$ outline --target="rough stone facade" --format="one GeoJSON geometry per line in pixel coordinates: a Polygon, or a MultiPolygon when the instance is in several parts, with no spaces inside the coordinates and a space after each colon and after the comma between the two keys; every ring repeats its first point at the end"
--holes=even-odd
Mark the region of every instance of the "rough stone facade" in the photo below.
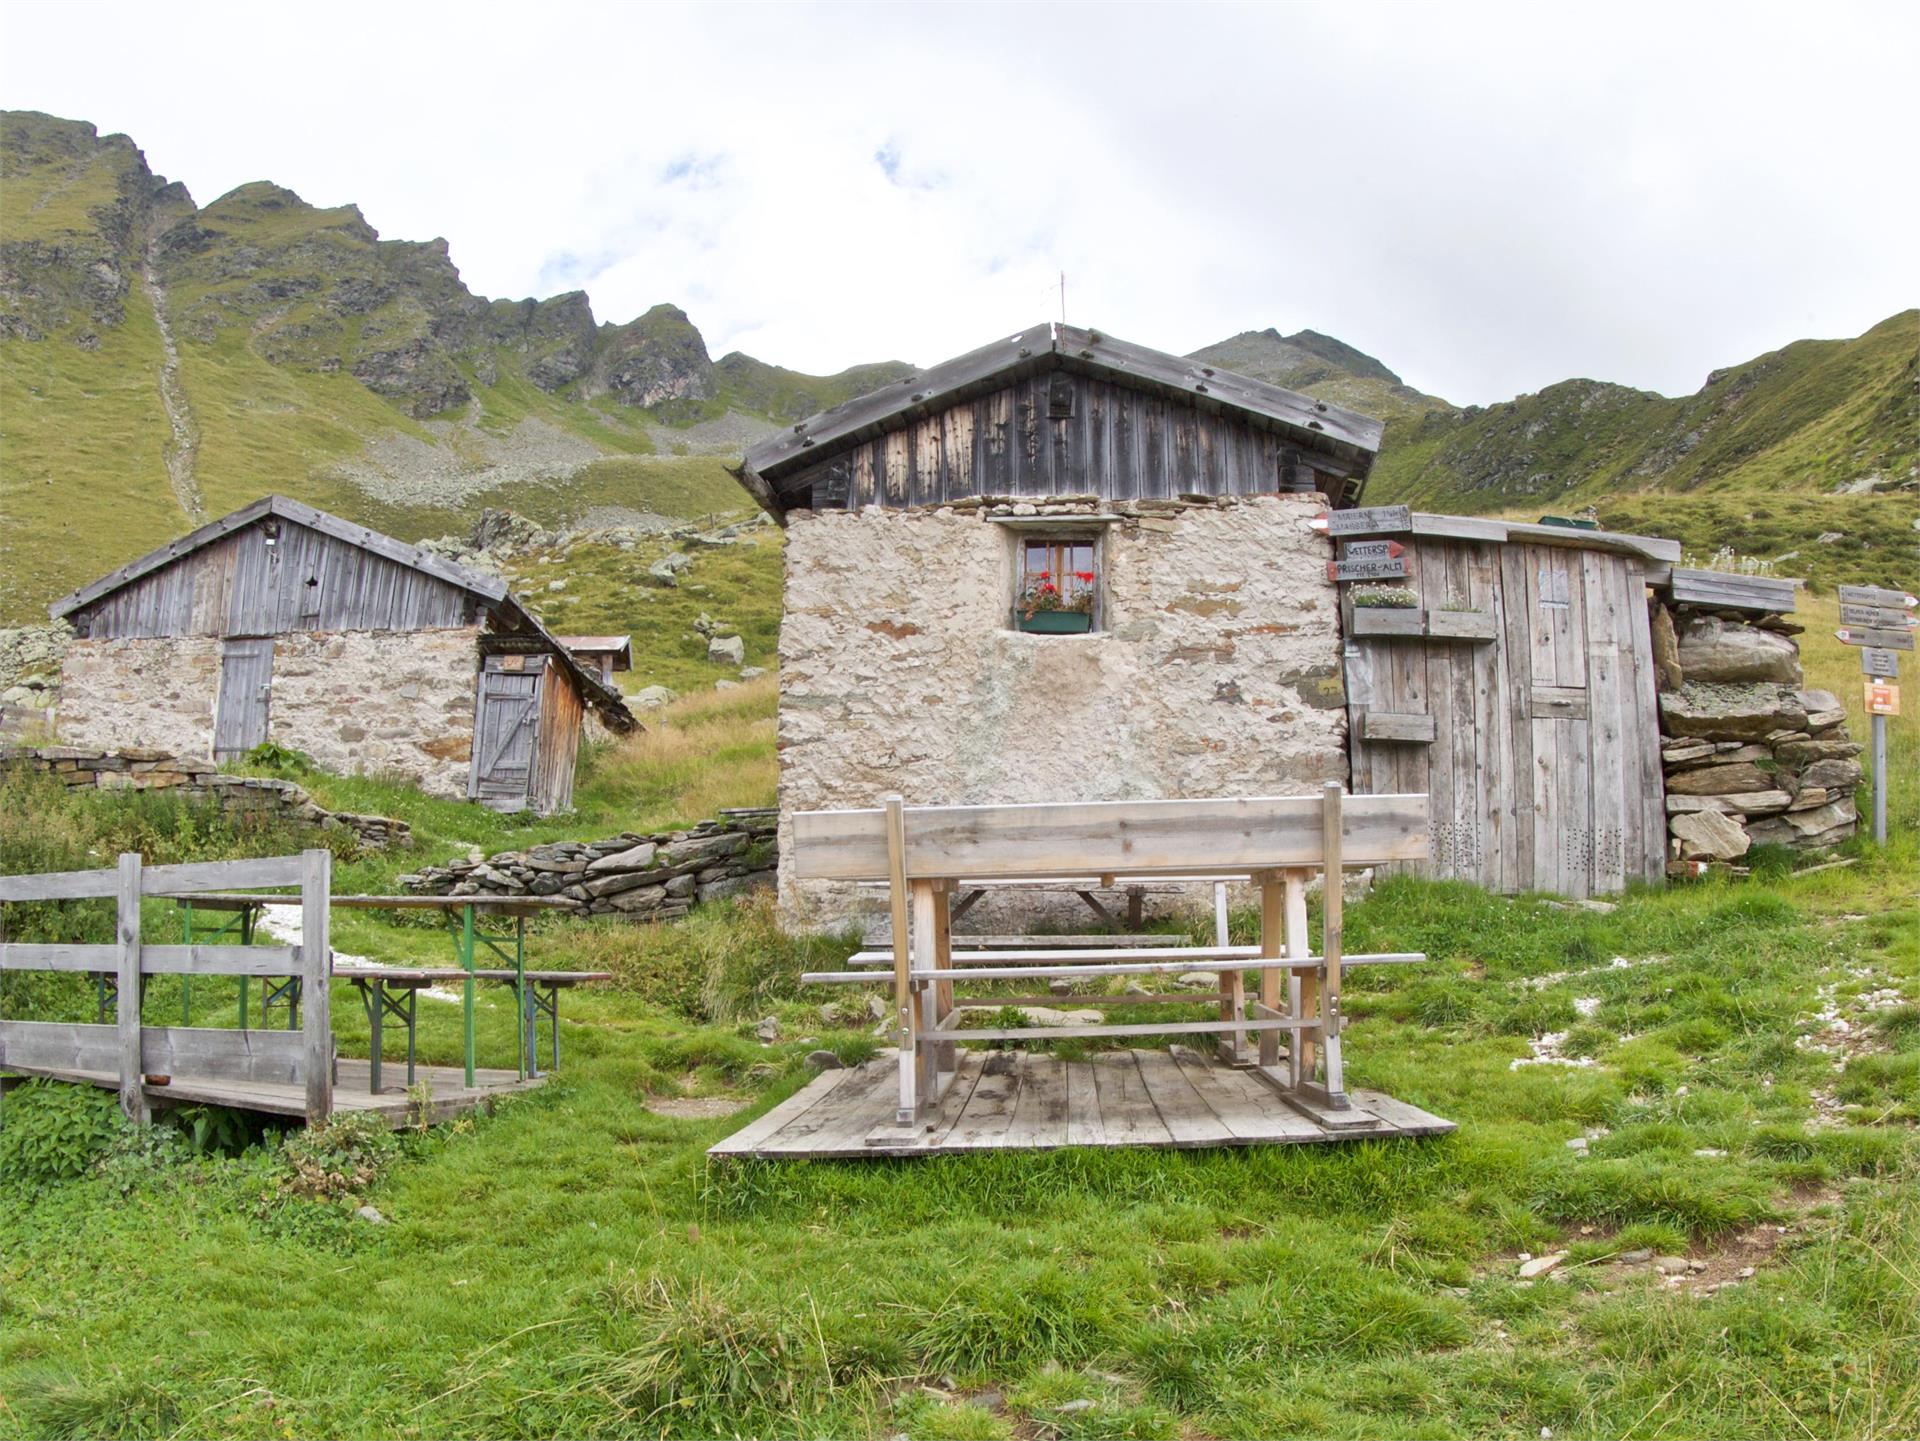
{"type": "Polygon", "coordinates": [[[779,713],[781,906],[792,922],[817,926],[875,910],[856,888],[793,880],[790,816],[799,810],[872,805],[893,790],[919,805],[1311,793],[1348,773],[1336,588],[1327,579],[1328,541],[1308,524],[1327,504],[1314,494],[1115,504],[971,501],[935,509],[792,512],[787,546],[779,713]],[[1075,530],[1075,521],[1099,534],[1100,629],[1082,636],[1030,635],[1011,628],[1017,540],[1039,526],[1075,530]]]}
{"type": "Polygon", "coordinates": [[[369,814],[327,811],[295,783],[269,778],[232,776],[217,773],[209,761],[184,759],[160,750],[133,748],[110,751],[57,747],[11,747],[0,749],[0,774],[16,771],[53,775],[69,788],[120,789],[168,789],[193,799],[216,799],[226,813],[267,814],[307,824],[352,830],[361,845],[373,849],[411,845],[410,825],[399,819],[369,814]]]}
{"type": "Polygon", "coordinates": [[[292,633],[276,637],[268,737],[275,743],[309,754],[320,767],[340,773],[382,774],[412,781],[429,793],[458,799],[467,795],[474,721],[479,630],[475,627],[387,632],[292,633]]]}
{"type": "Polygon", "coordinates": [[[406,891],[437,895],[539,896],[582,915],[611,915],[637,921],[658,921],[682,916],[695,905],[772,887],[775,820],[771,810],[734,810],[685,830],[650,834],[628,832],[602,841],[550,843],[480,858],[477,852],[464,863],[428,868],[399,879],[406,891]]]}
{"type": "MultiPolygon", "coordinates": [[[[334,772],[388,775],[413,782],[430,793],[455,798],[466,796],[473,730],[479,630],[473,627],[400,631],[294,632],[275,637],[267,734],[270,742],[305,753],[334,772]]],[[[67,745],[108,750],[131,743],[187,757],[211,757],[223,642],[213,635],[72,641],[63,666],[57,714],[58,738],[67,745]]]]}
{"type": "Polygon", "coordinates": [[[211,757],[215,706],[221,668],[221,640],[213,636],[189,636],[72,640],[63,663],[56,719],[58,737],[65,745],[106,751],[130,744],[193,757],[211,757]]]}

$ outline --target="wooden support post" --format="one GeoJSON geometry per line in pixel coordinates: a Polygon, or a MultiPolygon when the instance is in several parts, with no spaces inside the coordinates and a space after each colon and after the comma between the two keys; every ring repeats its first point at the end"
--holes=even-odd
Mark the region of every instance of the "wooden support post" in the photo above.
{"type": "MultiPolygon", "coordinates": [[[[1262,958],[1278,958],[1282,955],[1283,893],[1280,879],[1274,872],[1263,872],[1255,878],[1260,886],[1261,914],[1260,944],[1262,958]]],[[[1281,1003],[1282,976],[1278,970],[1271,969],[1260,972],[1260,991],[1262,1004],[1270,1011],[1278,1011],[1281,1003]]],[[[1267,1030],[1259,1035],[1259,1064],[1264,1067],[1277,1065],[1279,1037],[1277,1032],[1267,1030]]]]}
{"type": "Polygon", "coordinates": [[[126,853],[119,856],[117,895],[118,990],[116,1011],[119,1061],[119,1098],[124,1112],[137,1123],[149,1122],[151,1112],[144,1095],[142,1070],[141,975],[141,889],[142,857],[137,853],[126,853]]]}
{"type": "Polygon", "coordinates": [[[913,1004],[909,976],[910,965],[908,897],[905,870],[905,841],[903,799],[897,792],[883,797],[889,872],[889,888],[900,1090],[897,1121],[902,1125],[912,1125],[918,1113],[915,1071],[913,1004]]]}
{"type": "MultiPolygon", "coordinates": [[[[918,1107],[930,1109],[939,1096],[940,1046],[937,1041],[939,1012],[938,999],[940,983],[920,979],[916,984],[919,1004],[916,1010],[917,1031],[913,1041],[918,1083],[918,1107]]],[[[936,913],[941,900],[931,880],[914,879],[910,884],[911,910],[912,969],[920,973],[936,969],[936,913]]]]}
{"type": "MultiPolygon", "coordinates": [[[[1220,1019],[1224,1024],[1244,1020],[1246,1007],[1245,972],[1236,970],[1231,972],[1221,972],[1219,981],[1220,1001],[1220,1019]]],[[[1220,1033],[1218,1044],[1219,1054],[1224,1062],[1231,1065],[1245,1065],[1251,1061],[1247,1051],[1247,1032],[1242,1029],[1220,1033]]]]}
{"type": "Polygon", "coordinates": [[[331,957],[329,928],[332,854],[323,848],[303,851],[302,885],[301,987],[303,994],[301,1072],[305,1088],[306,1119],[310,1126],[323,1124],[331,1113],[334,1078],[334,1062],[330,1012],[331,957]]]}
{"type": "MultiPolygon", "coordinates": [[[[950,904],[952,896],[952,886],[942,885],[935,899],[934,914],[934,945],[935,967],[943,971],[952,969],[950,904]]],[[[952,981],[942,981],[937,987],[935,1012],[938,1022],[945,1023],[951,1017],[955,1007],[955,991],[952,981]]],[[[939,1044],[938,1070],[945,1072],[957,1072],[957,1047],[952,1041],[939,1044]]]]}
{"type": "MultiPolygon", "coordinates": [[[[1291,959],[1303,959],[1312,953],[1306,901],[1306,886],[1310,872],[1294,869],[1286,872],[1284,878],[1285,954],[1291,959]]],[[[1310,1043],[1304,1033],[1295,1031],[1289,1041],[1289,1083],[1296,1088],[1311,1074],[1302,1075],[1301,1058],[1303,1044],[1310,1043]]],[[[1291,1019],[1300,1020],[1303,1016],[1303,978],[1301,972],[1289,971],[1287,978],[1287,1013],[1291,1019]]]]}
{"type": "Polygon", "coordinates": [[[1342,793],[1338,782],[1327,782],[1323,792],[1324,861],[1322,950],[1325,976],[1321,1017],[1327,1103],[1336,1109],[1349,1105],[1344,1089],[1341,1035],[1343,1020],[1341,1002],[1343,926],[1342,793]]]}

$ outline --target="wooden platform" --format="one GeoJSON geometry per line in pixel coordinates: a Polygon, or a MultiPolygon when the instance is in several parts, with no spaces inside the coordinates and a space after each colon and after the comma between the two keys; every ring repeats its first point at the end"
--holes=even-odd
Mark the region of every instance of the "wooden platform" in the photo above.
{"type": "Polygon", "coordinates": [[[1306,1143],[1441,1134],[1457,1129],[1453,1123],[1377,1092],[1353,1091],[1359,1125],[1329,1126],[1289,1102],[1276,1087],[1251,1070],[1224,1066],[1186,1047],[1114,1050],[1077,1063],[1023,1051],[963,1051],[956,1076],[930,1123],[904,1144],[893,1127],[899,1087],[897,1058],[888,1051],[858,1067],[825,1072],[798,1093],[708,1151],[715,1157],[797,1158],[937,1155],[996,1149],[1048,1150],[1071,1146],[1132,1146],[1182,1148],[1306,1143]]]}
{"type": "MultiPolygon", "coordinates": [[[[305,1115],[306,1093],[303,1085],[173,1077],[166,1086],[145,1086],[144,1091],[151,1105],[212,1105],[297,1118],[305,1115]]],[[[440,1123],[487,1105],[500,1096],[527,1091],[542,1084],[545,1077],[521,1080],[515,1070],[477,1069],[473,1089],[465,1087],[463,1067],[418,1066],[416,1079],[430,1087],[432,1099],[429,1123],[440,1123]]],[[[402,1084],[386,1084],[378,1097],[369,1093],[369,1061],[341,1057],[332,1096],[332,1113],[377,1111],[396,1127],[414,1122],[417,1111],[402,1084]]],[[[38,1076],[117,1089],[119,1079],[114,1073],[8,1067],[7,1076],[38,1076]]],[[[390,1082],[404,1082],[405,1064],[389,1060],[383,1069],[390,1082]]]]}

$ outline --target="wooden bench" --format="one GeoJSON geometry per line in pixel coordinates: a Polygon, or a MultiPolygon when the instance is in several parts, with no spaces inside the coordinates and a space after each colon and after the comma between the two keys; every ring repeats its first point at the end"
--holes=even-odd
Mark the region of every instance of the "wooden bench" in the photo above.
{"type": "MultiPolygon", "coordinates": [[[[1421,953],[1343,954],[1341,869],[1425,858],[1429,844],[1426,795],[1347,796],[1330,782],[1320,796],[912,808],[892,794],[876,809],[805,812],[793,816],[794,874],[799,880],[886,881],[891,909],[891,973],[858,967],[887,953],[859,952],[846,971],[806,973],[807,984],[892,984],[899,1051],[898,1127],[915,1128],[925,1122],[957,1070],[956,1048],[961,1042],[1166,1034],[1215,1036],[1226,1060],[1255,1070],[1307,1113],[1329,1125],[1359,1120],[1346,1093],[1341,1045],[1341,984],[1346,966],[1421,962],[1421,953]],[[1090,877],[1110,885],[1122,877],[1248,881],[1261,891],[1261,936],[1257,946],[1136,945],[953,949],[948,899],[959,890],[994,884],[1090,877]],[[1079,980],[1176,974],[1199,967],[1218,973],[1217,1014],[1201,1021],[965,1027],[956,986],[1032,978],[1079,980]],[[1305,891],[1316,870],[1326,875],[1322,953],[1310,953],[1305,891]],[[1258,996],[1247,996],[1247,976],[1257,978],[1258,996]],[[1280,1034],[1291,1037],[1281,1068],[1280,1034]]],[[[1083,998],[1097,1006],[1195,1001],[1190,992],[1083,998]]],[[[1058,1003],[1050,996],[993,997],[991,1005],[1058,1003]]]]}

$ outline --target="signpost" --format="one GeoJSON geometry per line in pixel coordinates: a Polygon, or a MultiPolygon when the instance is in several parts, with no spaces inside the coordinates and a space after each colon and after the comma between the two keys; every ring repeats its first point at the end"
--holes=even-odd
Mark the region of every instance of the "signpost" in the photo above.
{"type": "Polygon", "coordinates": [[[1401,505],[1340,510],[1328,513],[1324,518],[1327,532],[1331,537],[1378,534],[1388,532],[1412,532],[1411,508],[1401,505]]]}
{"type": "Polygon", "coordinates": [[[1898,652],[1914,650],[1915,617],[1909,613],[1920,601],[1908,592],[1869,586],[1841,586],[1837,588],[1843,626],[1834,633],[1842,643],[1861,648],[1865,708],[1870,718],[1873,778],[1873,832],[1876,843],[1885,844],[1886,835],[1887,716],[1899,715],[1898,652]]]}
{"type": "Polygon", "coordinates": [[[1373,560],[1346,560],[1328,563],[1328,574],[1330,581],[1341,582],[1405,578],[1408,574],[1408,564],[1404,558],[1373,560]]]}
{"type": "Polygon", "coordinates": [[[1393,559],[1403,555],[1406,549],[1400,542],[1392,540],[1361,540],[1345,542],[1342,548],[1342,558],[1348,562],[1393,559]]]}

